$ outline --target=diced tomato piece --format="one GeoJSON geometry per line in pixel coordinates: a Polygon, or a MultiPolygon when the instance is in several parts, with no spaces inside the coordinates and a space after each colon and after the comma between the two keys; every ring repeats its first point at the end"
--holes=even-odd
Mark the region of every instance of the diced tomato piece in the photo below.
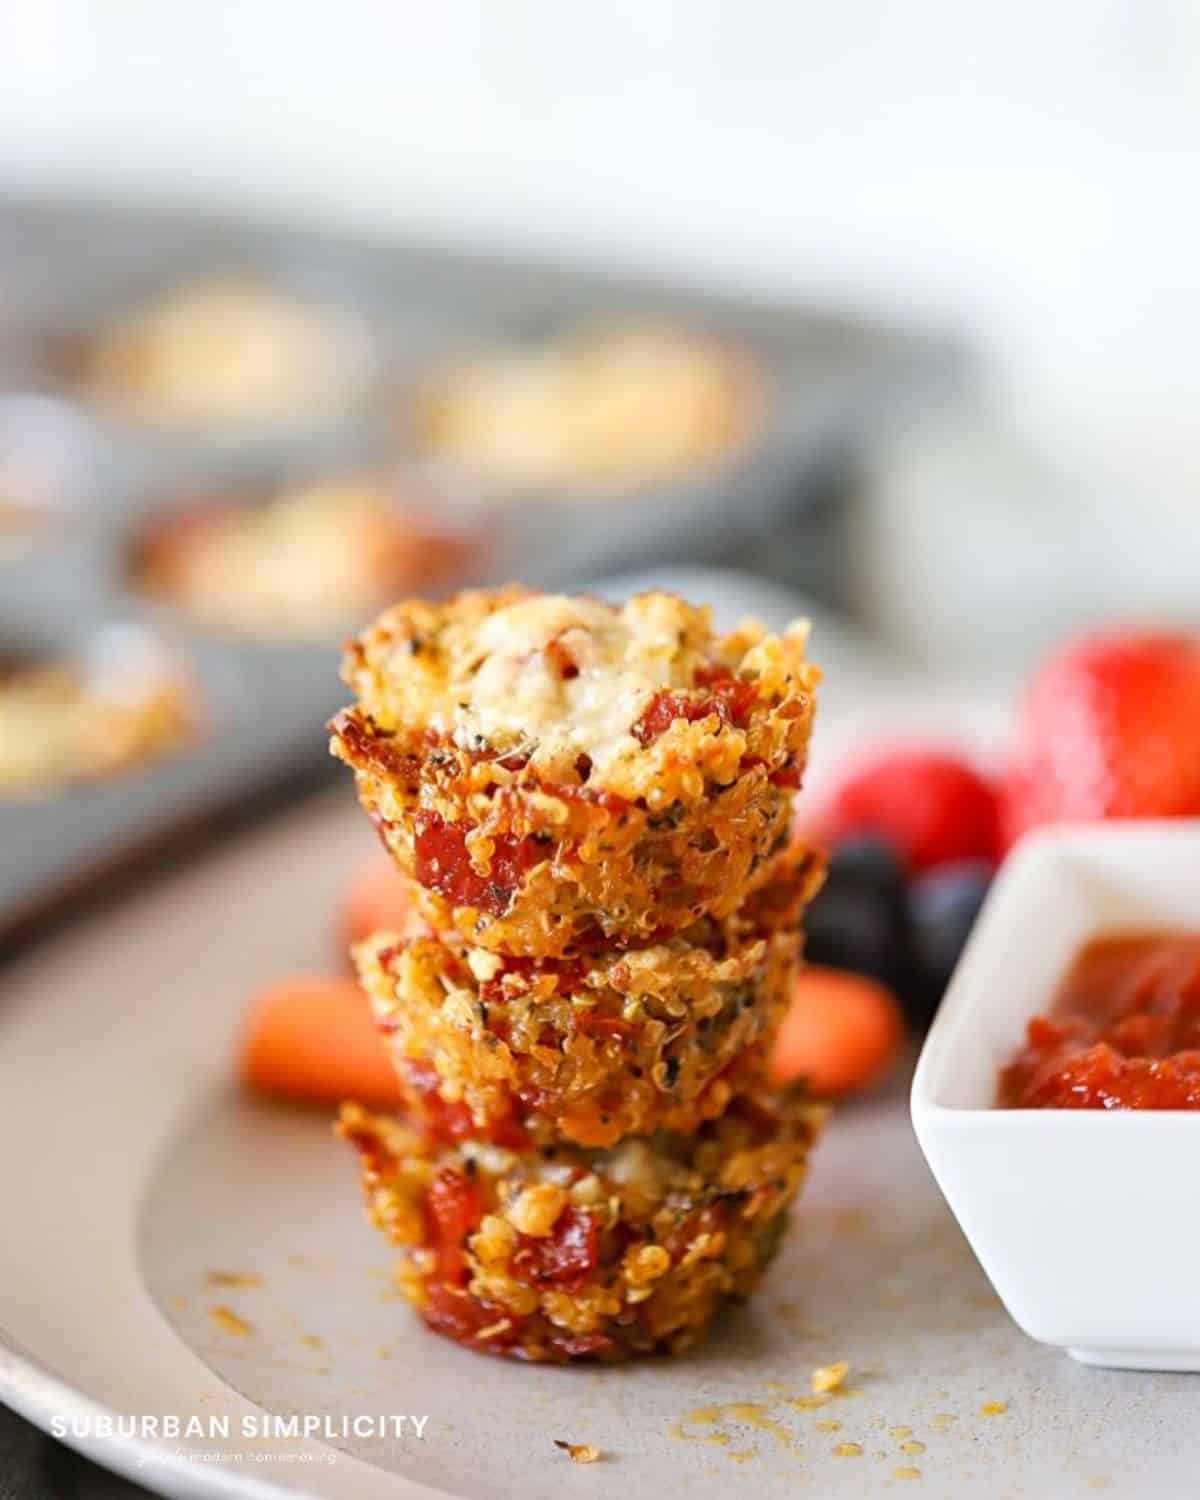
{"type": "Polygon", "coordinates": [[[598,1242],[595,1219],[590,1213],[572,1205],[561,1213],[550,1235],[537,1237],[520,1234],[512,1260],[513,1272],[518,1278],[537,1285],[551,1285],[570,1291],[580,1290],[597,1264],[598,1242]]]}

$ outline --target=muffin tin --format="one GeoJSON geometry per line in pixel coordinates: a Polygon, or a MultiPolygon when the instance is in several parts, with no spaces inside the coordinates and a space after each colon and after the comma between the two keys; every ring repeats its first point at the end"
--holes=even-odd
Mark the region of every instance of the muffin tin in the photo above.
{"type": "Polygon", "coordinates": [[[128,209],[9,200],[0,209],[0,475],[36,476],[12,501],[33,511],[14,546],[0,545],[0,652],[79,653],[104,629],[131,625],[173,654],[195,687],[203,733],[172,755],[46,802],[0,802],[0,936],[59,896],[172,830],[269,786],[320,772],[325,758],[324,720],[346,697],[337,677],[339,639],[263,640],[211,630],[131,586],[127,559],[146,527],[203,493],[252,494],[264,487],[377,464],[394,466],[440,527],[467,544],[459,584],[515,577],[554,587],[625,566],[728,557],[740,545],[780,528],[819,494],[830,464],[862,442],[884,411],[964,372],[957,346],[937,337],[530,263],[254,229],[128,209]],[[759,361],[767,402],[762,430],[754,442],[704,471],[653,489],[537,500],[487,494],[466,475],[415,462],[403,449],[398,403],[422,372],[452,353],[541,339],[556,330],[631,318],[668,319],[728,338],[759,361]],[[351,395],[290,420],[183,431],[118,422],[82,401],[52,352],[169,287],[235,272],[298,291],[354,329],[359,359],[351,395]]]}

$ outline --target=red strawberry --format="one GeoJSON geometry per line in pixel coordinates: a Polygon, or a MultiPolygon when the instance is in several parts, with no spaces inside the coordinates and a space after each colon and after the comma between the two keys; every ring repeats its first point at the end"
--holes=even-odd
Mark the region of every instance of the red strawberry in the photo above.
{"type": "Polygon", "coordinates": [[[833,845],[854,834],[872,834],[883,838],[913,871],[924,870],[949,861],[979,857],[994,858],[997,840],[997,805],[995,791],[970,765],[942,752],[896,749],[861,765],[839,788],[824,812],[819,829],[825,840],[833,845]]]}
{"type": "Polygon", "coordinates": [[[1029,828],[1046,822],[1200,815],[1200,639],[1181,633],[1108,634],[1072,643],[1049,658],[1034,676],[1024,703],[1015,748],[1003,788],[1002,831],[1007,845],[1029,828]]]}

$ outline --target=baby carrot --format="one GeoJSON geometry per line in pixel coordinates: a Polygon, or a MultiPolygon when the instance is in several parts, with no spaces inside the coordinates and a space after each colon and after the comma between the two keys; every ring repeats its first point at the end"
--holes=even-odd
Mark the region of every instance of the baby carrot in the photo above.
{"type": "Polygon", "coordinates": [[[344,891],[339,920],[339,935],[346,948],[381,930],[402,931],[406,924],[410,908],[401,877],[389,857],[381,852],[367,859],[354,873],[344,891]]]}
{"type": "Polygon", "coordinates": [[[240,1069],[243,1080],[252,1090],[273,1097],[331,1103],[349,1098],[376,1107],[393,1107],[398,1099],[397,1082],[359,984],[346,977],[299,976],[277,982],[260,993],[252,1003],[241,1042],[240,1069]]]}
{"type": "Polygon", "coordinates": [[[780,1029],[772,1062],[772,1081],[777,1085],[804,1078],[815,1095],[831,1097],[866,1087],[883,1076],[895,1060],[903,1039],[903,1022],[899,1004],[889,988],[867,977],[828,967],[809,964],[798,976],[786,1016],[780,1029]]]}

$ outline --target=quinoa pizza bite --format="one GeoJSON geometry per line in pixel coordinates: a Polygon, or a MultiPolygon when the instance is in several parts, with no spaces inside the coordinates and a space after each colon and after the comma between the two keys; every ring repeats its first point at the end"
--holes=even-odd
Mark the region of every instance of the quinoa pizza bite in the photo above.
{"type": "Polygon", "coordinates": [[[431,927],[457,931],[475,945],[518,956],[564,957],[599,947],[656,943],[705,916],[726,917],[768,878],[773,857],[787,842],[791,803],[804,771],[819,672],[805,657],[807,626],[799,621],[777,636],[751,621],[723,638],[712,633],[710,612],[665,593],[642,593],[618,607],[587,596],[546,595],[515,587],[462,593],[440,605],[411,601],[390,609],[349,648],[342,672],[358,701],[331,721],[332,751],[354,769],[361,801],[405,874],[431,927]]]}
{"type": "Polygon", "coordinates": [[[661,943],[570,958],[511,957],[430,934],[379,933],[355,949],[358,972],[415,1116],[449,1140],[471,1136],[509,1143],[565,1140],[588,1146],[610,1146],[623,1136],[668,1130],[687,1133],[724,1110],[735,1092],[761,1079],[770,1042],[787,1005],[799,955],[798,911],[820,880],[820,861],[814,857],[791,864],[768,888],[773,901],[752,897],[742,911],[724,919],[705,918],[661,943]]]}
{"type": "Polygon", "coordinates": [[[403,1119],[374,1115],[356,1105],[344,1105],[338,1131],[359,1150],[368,1216],[404,1252],[396,1272],[400,1286],[433,1330],[476,1350],[537,1361],[614,1360],[653,1351],[680,1352],[697,1340],[723,1302],[747,1298],[775,1252],[822,1121],[823,1109],[800,1096],[740,1095],[722,1116],[693,1135],[634,1137],[602,1151],[564,1145],[520,1153],[476,1139],[448,1145],[403,1119]]]}

